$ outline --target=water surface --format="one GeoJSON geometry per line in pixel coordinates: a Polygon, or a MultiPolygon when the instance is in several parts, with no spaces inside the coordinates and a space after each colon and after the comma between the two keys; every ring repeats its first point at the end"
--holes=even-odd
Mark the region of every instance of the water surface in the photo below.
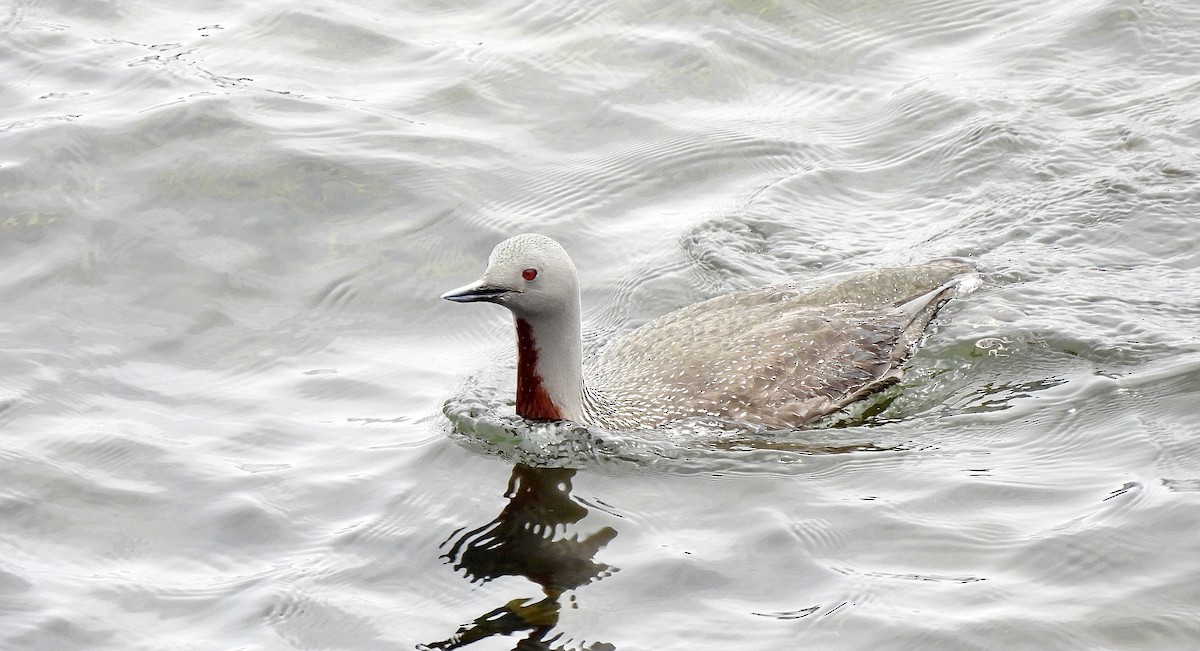
{"type": "Polygon", "coordinates": [[[1200,9],[1185,0],[1033,2],[472,3],[359,1],[171,3],[17,0],[0,18],[0,434],[0,647],[16,649],[514,649],[784,649],[1195,649],[1200,642],[1200,340],[1200,232],[1194,226],[1200,199],[1200,9]],[[588,350],[668,310],[735,289],[957,255],[989,269],[987,286],[947,307],[904,383],[874,409],[824,428],[749,439],[528,427],[511,416],[512,326],[501,308],[452,306],[436,296],[477,276],[496,241],[532,229],[560,239],[580,267],[588,350]]]}

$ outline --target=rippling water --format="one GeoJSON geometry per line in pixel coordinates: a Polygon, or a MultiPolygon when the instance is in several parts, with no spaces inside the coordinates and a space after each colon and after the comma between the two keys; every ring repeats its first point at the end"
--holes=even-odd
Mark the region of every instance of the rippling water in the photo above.
{"type": "Polygon", "coordinates": [[[455,3],[370,1],[167,3],[88,0],[16,0],[0,18],[0,411],[0,647],[7,649],[637,649],[1194,649],[1200,646],[1200,229],[1200,8],[1188,0],[1029,2],[455,3]],[[531,428],[511,415],[512,333],[502,309],[449,306],[436,295],[477,276],[496,241],[531,229],[559,238],[580,266],[589,350],[665,311],[733,289],[958,255],[990,270],[985,288],[948,308],[899,390],[828,427],[756,437],[587,431],[569,426],[531,428]]]}

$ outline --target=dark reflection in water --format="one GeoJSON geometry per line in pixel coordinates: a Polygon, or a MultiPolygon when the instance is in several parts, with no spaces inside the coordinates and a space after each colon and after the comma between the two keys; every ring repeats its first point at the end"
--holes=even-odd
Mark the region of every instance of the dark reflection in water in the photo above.
{"type": "Polygon", "coordinates": [[[442,545],[450,548],[442,557],[464,572],[469,581],[484,583],[503,576],[522,576],[542,587],[542,598],[517,598],[482,615],[460,628],[451,638],[421,647],[429,649],[455,649],[492,636],[529,631],[513,648],[523,650],[564,650],[568,648],[583,648],[596,651],[616,648],[609,644],[594,643],[586,647],[551,646],[563,638],[562,632],[555,632],[561,605],[559,600],[565,592],[607,575],[611,567],[592,559],[598,551],[616,536],[616,530],[606,526],[581,539],[578,533],[568,537],[565,530],[586,517],[588,510],[570,497],[573,469],[532,467],[519,464],[514,467],[505,495],[510,501],[496,518],[483,526],[467,531],[458,530],[442,545]]]}

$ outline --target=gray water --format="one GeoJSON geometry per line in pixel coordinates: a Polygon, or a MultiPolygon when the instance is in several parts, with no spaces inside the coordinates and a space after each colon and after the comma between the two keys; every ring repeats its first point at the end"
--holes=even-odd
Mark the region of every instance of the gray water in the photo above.
{"type": "Polygon", "coordinates": [[[18,0],[0,14],[0,578],[0,648],[7,649],[588,649],[1200,649],[1200,102],[1200,4],[1127,0],[724,3],[173,2],[18,0]],[[560,239],[580,267],[589,351],[662,312],[731,290],[958,255],[989,270],[985,287],[947,306],[903,384],[862,411],[820,428],[758,436],[530,428],[512,415],[513,332],[503,309],[441,302],[437,294],[476,278],[496,241],[532,229],[560,239]]]}

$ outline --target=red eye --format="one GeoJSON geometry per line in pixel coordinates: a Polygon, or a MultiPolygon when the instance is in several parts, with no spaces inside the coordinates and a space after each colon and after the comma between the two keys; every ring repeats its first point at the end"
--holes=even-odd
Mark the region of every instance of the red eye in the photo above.
{"type": "Polygon", "coordinates": [[[531,281],[536,278],[538,273],[536,269],[530,268],[523,270],[522,276],[525,281],[531,281]]]}

